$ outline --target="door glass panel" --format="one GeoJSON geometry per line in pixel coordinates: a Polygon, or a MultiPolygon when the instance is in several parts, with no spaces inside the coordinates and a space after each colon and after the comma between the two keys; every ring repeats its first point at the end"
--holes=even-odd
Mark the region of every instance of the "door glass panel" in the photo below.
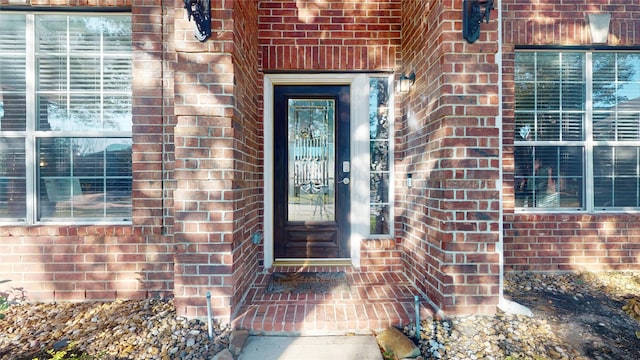
{"type": "Polygon", "coordinates": [[[335,149],[335,101],[331,99],[288,99],[288,171],[289,177],[288,196],[288,221],[335,221],[335,193],[334,189],[335,149]]]}

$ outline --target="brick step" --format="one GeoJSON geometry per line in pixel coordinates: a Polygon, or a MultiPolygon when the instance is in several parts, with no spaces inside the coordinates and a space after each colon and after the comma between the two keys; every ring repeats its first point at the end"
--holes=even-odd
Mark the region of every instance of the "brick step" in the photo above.
{"type": "MultiPolygon", "coordinates": [[[[349,333],[366,334],[383,330],[390,326],[402,326],[415,321],[415,309],[414,296],[418,294],[422,300],[420,291],[401,275],[394,273],[368,273],[354,272],[347,268],[347,275],[351,290],[330,294],[266,294],[265,290],[269,277],[268,273],[260,274],[248,292],[243,303],[233,321],[233,326],[237,329],[246,329],[253,334],[285,333],[306,334],[345,334],[349,333]]],[[[419,310],[423,319],[434,314],[431,308],[423,301],[420,305],[419,310]]]]}

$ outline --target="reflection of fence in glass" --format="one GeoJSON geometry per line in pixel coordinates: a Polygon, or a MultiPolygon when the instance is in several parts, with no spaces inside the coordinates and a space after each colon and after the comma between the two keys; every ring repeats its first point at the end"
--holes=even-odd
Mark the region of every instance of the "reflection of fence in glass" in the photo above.
{"type": "Polygon", "coordinates": [[[331,190],[333,169],[330,161],[331,145],[326,135],[321,137],[311,138],[304,137],[295,139],[290,145],[294,160],[293,176],[294,192],[290,198],[295,199],[296,207],[291,209],[290,220],[333,220],[333,209],[330,205],[334,203],[333,194],[331,190]]]}
{"type": "Polygon", "coordinates": [[[298,186],[305,184],[312,184],[328,186],[329,182],[329,168],[328,159],[329,155],[328,140],[325,136],[320,138],[305,138],[295,139],[293,146],[294,148],[293,152],[295,157],[294,164],[294,183],[298,186]]]}
{"type": "Polygon", "coordinates": [[[39,196],[39,218],[111,218],[115,217],[130,218],[131,210],[131,187],[132,177],[131,154],[131,139],[75,138],[44,138],[39,140],[41,160],[39,166],[40,187],[39,196]]]}

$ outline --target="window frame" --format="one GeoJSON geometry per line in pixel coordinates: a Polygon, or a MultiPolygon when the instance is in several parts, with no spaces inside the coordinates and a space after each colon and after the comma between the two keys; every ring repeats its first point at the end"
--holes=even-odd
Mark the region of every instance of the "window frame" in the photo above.
{"type": "MultiPolygon", "coordinates": [[[[369,123],[369,180],[368,184],[369,202],[369,210],[370,222],[373,215],[374,217],[374,209],[378,207],[382,208],[387,207],[387,219],[382,219],[380,226],[385,223],[387,228],[380,232],[372,231],[372,228],[378,228],[378,223],[369,222],[369,232],[368,236],[371,238],[385,238],[394,235],[394,221],[395,215],[393,198],[394,198],[393,180],[394,156],[394,119],[393,114],[395,97],[394,96],[393,78],[387,75],[382,75],[378,76],[372,75],[368,77],[369,87],[367,94],[367,98],[369,102],[369,111],[368,115],[369,123]],[[373,169],[374,161],[374,155],[371,149],[377,145],[381,145],[387,150],[387,168],[383,170],[377,169],[373,169]],[[387,182],[387,187],[386,191],[380,191],[381,197],[387,196],[386,201],[383,199],[376,200],[371,198],[372,194],[372,184],[376,176],[382,179],[386,178],[387,182]],[[373,137],[372,121],[376,120],[380,121],[386,115],[387,127],[386,138],[373,137]],[[386,92],[386,103],[380,102],[377,97],[375,99],[372,97],[371,88],[374,84],[374,80],[380,84],[384,84],[386,92]],[[378,100],[378,104],[373,104],[373,100],[378,100]],[[381,115],[383,111],[385,115],[381,115]]],[[[381,131],[376,131],[376,135],[381,133],[381,131]]],[[[384,184],[384,179],[380,182],[384,184]]]]}
{"type": "MultiPolygon", "coordinates": [[[[394,73],[388,72],[375,72],[371,73],[361,72],[313,73],[277,73],[265,73],[263,79],[263,91],[264,105],[262,110],[263,120],[264,175],[263,190],[265,208],[272,208],[274,204],[273,188],[274,184],[274,141],[273,136],[274,112],[273,107],[274,93],[274,87],[278,85],[333,85],[344,84],[350,86],[351,98],[350,114],[351,124],[351,179],[350,186],[354,189],[369,189],[370,177],[370,165],[369,148],[370,144],[369,119],[369,77],[383,77],[388,78],[389,84],[393,84],[394,73]]],[[[351,240],[351,248],[350,259],[353,266],[359,267],[361,263],[361,248],[364,240],[373,239],[393,239],[395,231],[395,221],[391,225],[389,235],[370,235],[370,199],[368,191],[351,191],[351,220],[350,224],[351,240]]],[[[274,220],[272,210],[264,213],[264,266],[267,268],[272,266],[275,260],[273,247],[274,243],[274,220]]],[[[390,88],[391,103],[390,114],[394,114],[395,92],[390,88]]],[[[392,158],[390,181],[394,185],[394,166],[396,158],[392,158]]],[[[394,187],[391,186],[389,197],[394,205],[395,198],[394,187]]],[[[393,154],[394,139],[392,132],[390,147],[393,154]]],[[[394,221],[394,206],[391,210],[392,221],[394,221]]],[[[392,121],[390,128],[395,130],[395,125],[392,121]]]]}
{"type": "MultiPolygon", "coordinates": [[[[108,141],[113,140],[128,140],[131,155],[133,150],[133,122],[129,130],[90,130],[86,131],[62,130],[43,130],[39,128],[38,96],[52,91],[37,89],[40,82],[38,78],[37,49],[38,43],[36,25],[36,16],[68,16],[75,17],[88,16],[108,18],[114,16],[132,16],[130,8],[96,8],[76,7],[48,8],[38,9],[18,7],[0,7],[4,14],[17,14],[25,17],[25,63],[26,87],[24,91],[25,101],[25,130],[16,130],[0,131],[0,138],[16,138],[24,140],[25,148],[25,217],[0,217],[0,225],[75,225],[98,224],[131,224],[133,213],[133,193],[129,193],[129,216],[106,216],[104,198],[100,203],[104,216],[72,217],[48,217],[40,214],[42,198],[40,184],[45,178],[39,171],[39,144],[41,139],[91,139],[108,141]]],[[[133,71],[134,51],[133,46],[126,55],[130,63],[130,84],[128,92],[106,90],[102,87],[94,94],[99,94],[101,99],[109,95],[127,96],[130,104],[130,114],[133,119],[133,71]]],[[[95,176],[74,175],[65,177],[71,180],[81,178],[99,178],[95,176]]],[[[98,54],[101,64],[105,57],[105,53],[102,48],[98,54]]],[[[104,183],[112,177],[103,172],[101,176],[104,183]]],[[[115,58],[112,54],[108,54],[107,59],[122,59],[116,54],[115,58]]],[[[128,178],[132,192],[133,172],[128,178]]],[[[104,113],[105,108],[101,101],[100,112],[104,113]]],[[[69,87],[64,93],[68,94],[74,92],[69,87]]],[[[105,157],[108,151],[106,147],[101,153],[105,157]]],[[[104,76],[100,75],[100,82],[104,81],[104,76]]],[[[67,77],[72,74],[67,68],[67,77]]],[[[106,197],[106,188],[101,193],[106,197]]],[[[129,34],[133,45],[133,34],[129,34]]]]}
{"type": "MultiPolygon", "coordinates": [[[[640,55],[640,47],[617,47],[603,46],[591,47],[535,46],[516,46],[513,54],[524,53],[552,53],[556,54],[575,53],[584,53],[584,80],[585,84],[584,105],[583,140],[579,141],[516,141],[518,134],[516,119],[519,113],[515,106],[513,119],[514,129],[514,166],[515,164],[515,150],[520,147],[582,147],[583,161],[582,207],[577,209],[569,207],[555,207],[551,208],[518,206],[514,202],[514,209],[516,213],[558,213],[562,212],[585,213],[612,213],[616,212],[635,213],[640,212],[640,202],[635,206],[603,207],[595,205],[595,178],[594,149],[598,146],[625,147],[633,147],[640,151],[640,137],[636,140],[594,140],[594,131],[593,127],[594,121],[593,86],[594,82],[593,71],[593,54],[604,53],[618,54],[631,53],[640,55]]],[[[514,55],[514,91],[518,81],[515,71],[517,65],[514,55]]],[[[636,176],[640,182],[640,171],[636,176]]],[[[514,106],[517,100],[514,92],[514,106]]],[[[515,187],[515,171],[514,173],[514,191],[515,187]]],[[[537,109],[534,113],[538,113],[537,109]]]]}

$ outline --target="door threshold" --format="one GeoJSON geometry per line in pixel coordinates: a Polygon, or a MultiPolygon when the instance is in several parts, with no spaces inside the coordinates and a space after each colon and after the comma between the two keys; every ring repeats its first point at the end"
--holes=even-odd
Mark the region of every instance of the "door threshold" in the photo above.
{"type": "Polygon", "coordinates": [[[344,259],[275,259],[273,263],[273,267],[288,266],[352,266],[352,261],[348,258],[344,259]]]}

